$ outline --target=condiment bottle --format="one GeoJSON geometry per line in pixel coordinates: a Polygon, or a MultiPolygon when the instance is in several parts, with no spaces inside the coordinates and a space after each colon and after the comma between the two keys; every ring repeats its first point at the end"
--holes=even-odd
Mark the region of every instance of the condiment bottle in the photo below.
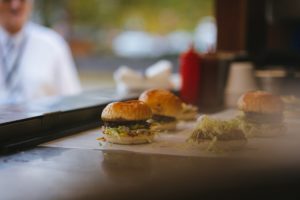
{"type": "Polygon", "coordinates": [[[180,73],[182,81],[182,84],[180,93],[181,99],[187,103],[198,105],[200,89],[200,76],[201,58],[199,54],[195,50],[193,45],[191,45],[191,47],[185,52],[180,55],[180,73]]]}

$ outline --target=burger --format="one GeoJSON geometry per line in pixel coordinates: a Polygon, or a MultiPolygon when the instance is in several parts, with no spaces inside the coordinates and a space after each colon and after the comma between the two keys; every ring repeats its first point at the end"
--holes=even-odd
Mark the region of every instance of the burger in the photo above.
{"type": "Polygon", "coordinates": [[[175,95],[169,91],[168,90],[158,89],[152,89],[144,92],[140,95],[139,100],[144,102],[151,108],[153,115],[151,121],[151,129],[155,131],[159,131],[174,130],[176,129],[177,119],[176,117],[180,115],[182,111],[182,101],[175,95]]]}
{"type": "Polygon", "coordinates": [[[153,142],[154,134],[150,129],[150,124],[146,121],[152,118],[152,114],[151,109],[144,103],[137,100],[121,102],[116,102],[108,104],[104,109],[101,116],[103,123],[104,121],[103,132],[105,139],[109,142],[119,144],[140,144],[153,142]]]}
{"type": "Polygon", "coordinates": [[[238,108],[242,111],[242,115],[240,116],[241,126],[245,132],[248,137],[271,137],[281,135],[285,133],[285,126],[283,122],[283,103],[280,97],[264,91],[252,91],[244,94],[239,98],[238,103],[238,108]]]}
{"type": "Polygon", "coordinates": [[[225,120],[221,120],[212,118],[205,115],[200,117],[201,118],[190,136],[187,141],[196,144],[202,148],[209,151],[233,151],[242,149],[246,144],[247,140],[243,131],[239,126],[239,123],[237,119],[225,120]]]}

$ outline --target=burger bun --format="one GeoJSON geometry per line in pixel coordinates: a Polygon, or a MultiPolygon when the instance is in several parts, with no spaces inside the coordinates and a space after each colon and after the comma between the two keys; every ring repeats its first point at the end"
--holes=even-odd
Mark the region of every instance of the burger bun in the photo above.
{"type": "Polygon", "coordinates": [[[105,135],[106,140],[111,143],[118,144],[130,145],[135,144],[142,144],[151,143],[154,139],[154,134],[152,134],[147,136],[143,135],[140,135],[132,137],[133,136],[122,136],[116,137],[118,136],[105,135]]]}
{"type": "Polygon", "coordinates": [[[153,113],[153,114],[165,116],[174,117],[176,118],[182,111],[182,102],[179,97],[178,97],[169,91],[168,90],[160,89],[152,89],[144,92],[140,95],[139,100],[145,102],[151,109],[153,113]]]}
{"type": "Polygon", "coordinates": [[[111,103],[106,106],[102,112],[102,113],[101,117],[103,121],[134,121],[147,120],[151,118],[152,116],[152,112],[151,110],[144,102],[136,100],[131,100],[133,101],[117,102],[111,103]]]}
{"type": "Polygon", "coordinates": [[[238,103],[238,108],[243,111],[246,112],[252,112],[264,114],[278,114],[283,112],[283,103],[280,97],[264,91],[251,91],[244,94],[239,98],[238,103]]]}

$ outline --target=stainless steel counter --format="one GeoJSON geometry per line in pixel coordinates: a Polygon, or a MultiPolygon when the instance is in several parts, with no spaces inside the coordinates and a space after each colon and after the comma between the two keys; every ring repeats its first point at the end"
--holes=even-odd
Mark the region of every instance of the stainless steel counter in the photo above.
{"type": "Polygon", "coordinates": [[[298,190],[300,174],[300,162],[276,168],[249,160],[222,158],[204,158],[139,154],[124,152],[107,153],[97,150],[87,150],[56,148],[35,148],[30,150],[0,157],[0,191],[1,199],[28,199],[32,200],[51,199],[168,199],[200,199],[217,198],[244,199],[280,197],[287,198],[299,194],[298,190]]]}

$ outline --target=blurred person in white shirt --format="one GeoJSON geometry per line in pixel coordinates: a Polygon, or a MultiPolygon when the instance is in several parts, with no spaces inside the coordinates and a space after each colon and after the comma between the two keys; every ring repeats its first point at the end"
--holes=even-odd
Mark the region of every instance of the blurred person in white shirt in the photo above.
{"type": "Polygon", "coordinates": [[[71,95],[79,93],[81,89],[80,84],[74,62],[69,48],[67,44],[61,36],[52,30],[30,22],[28,21],[33,5],[33,0],[0,0],[0,103],[16,103],[36,99],[47,96],[66,95],[71,95]]]}

